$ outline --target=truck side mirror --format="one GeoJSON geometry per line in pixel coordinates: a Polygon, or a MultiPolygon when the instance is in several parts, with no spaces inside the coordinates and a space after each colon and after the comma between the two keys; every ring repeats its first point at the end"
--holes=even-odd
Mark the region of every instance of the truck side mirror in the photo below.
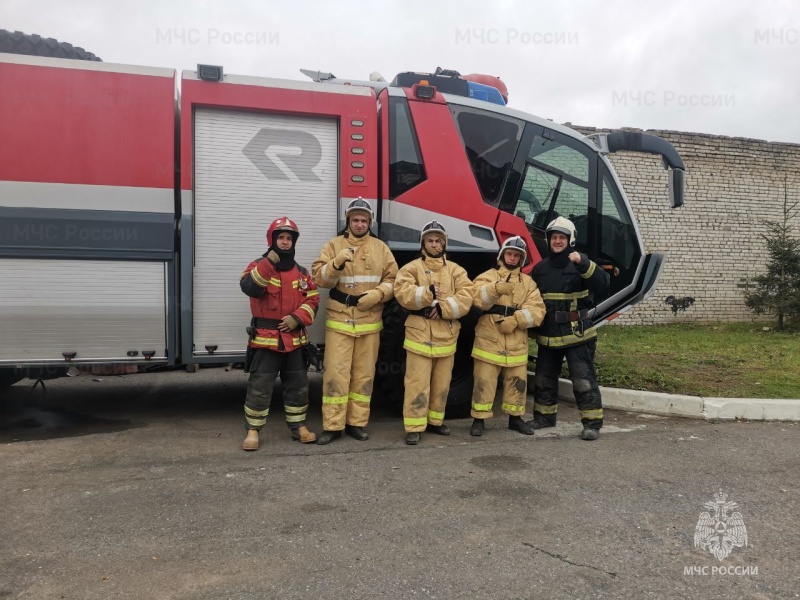
{"type": "Polygon", "coordinates": [[[672,209],[682,206],[684,203],[685,175],[685,169],[673,168],[669,182],[669,194],[672,209]]]}

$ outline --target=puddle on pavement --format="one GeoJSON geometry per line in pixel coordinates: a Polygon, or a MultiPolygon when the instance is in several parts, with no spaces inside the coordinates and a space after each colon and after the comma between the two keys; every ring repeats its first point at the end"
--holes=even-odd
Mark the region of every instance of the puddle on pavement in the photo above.
{"type": "Polygon", "coordinates": [[[14,410],[9,414],[0,414],[0,443],[6,443],[74,437],[99,433],[107,433],[116,432],[138,427],[126,419],[106,419],[90,415],[71,412],[59,409],[43,409],[32,407],[27,407],[20,409],[14,410]]]}

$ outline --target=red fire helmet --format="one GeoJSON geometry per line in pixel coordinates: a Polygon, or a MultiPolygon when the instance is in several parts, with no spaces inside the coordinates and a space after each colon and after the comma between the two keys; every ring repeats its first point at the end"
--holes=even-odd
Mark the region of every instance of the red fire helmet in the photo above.
{"type": "Polygon", "coordinates": [[[267,233],[267,241],[270,246],[274,245],[275,241],[273,237],[276,233],[283,232],[287,232],[291,234],[295,244],[299,236],[299,230],[296,223],[287,217],[280,217],[272,222],[269,227],[267,233]]]}

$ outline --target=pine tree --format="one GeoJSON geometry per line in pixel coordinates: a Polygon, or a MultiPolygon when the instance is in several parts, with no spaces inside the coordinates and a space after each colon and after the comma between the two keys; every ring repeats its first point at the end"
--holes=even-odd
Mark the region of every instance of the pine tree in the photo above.
{"type": "Polygon", "coordinates": [[[777,330],[783,330],[787,321],[800,320],[800,239],[794,237],[791,222],[800,212],[797,201],[789,204],[787,185],[785,178],[784,186],[783,217],[781,221],[764,221],[769,233],[761,235],[765,240],[769,254],[769,261],[766,266],[766,272],[753,278],[755,290],[745,289],[745,304],[756,314],[768,314],[777,316],[777,330]]]}

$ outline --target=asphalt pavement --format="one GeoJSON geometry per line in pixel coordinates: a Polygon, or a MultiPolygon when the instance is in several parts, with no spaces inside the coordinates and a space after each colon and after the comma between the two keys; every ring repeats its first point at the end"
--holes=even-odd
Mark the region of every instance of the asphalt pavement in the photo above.
{"type": "MultiPolygon", "coordinates": [[[[573,405],[561,405],[558,427],[528,437],[508,430],[498,410],[482,439],[468,436],[470,419],[450,420],[451,437],[424,434],[420,446],[406,446],[400,416],[385,407],[374,408],[366,443],[344,437],[325,447],[292,442],[277,398],[258,452],[242,452],[245,374],[211,367],[192,374],[178,371],[112,376],[83,375],[46,382],[46,391],[24,381],[0,393],[0,598],[166,598],[320,598],[800,598],[800,515],[800,424],[767,422],[713,422],[606,410],[604,431],[596,443],[579,440],[580,420],[573,405]],[[709,530],[701,514],[724,516],[709,530]],[[708,543],[729,540],[718,547],[721,559],[711,554],[708,543]]],[[[312,376],[311,430],[320,431],[320,377],[312,376]]]]}

